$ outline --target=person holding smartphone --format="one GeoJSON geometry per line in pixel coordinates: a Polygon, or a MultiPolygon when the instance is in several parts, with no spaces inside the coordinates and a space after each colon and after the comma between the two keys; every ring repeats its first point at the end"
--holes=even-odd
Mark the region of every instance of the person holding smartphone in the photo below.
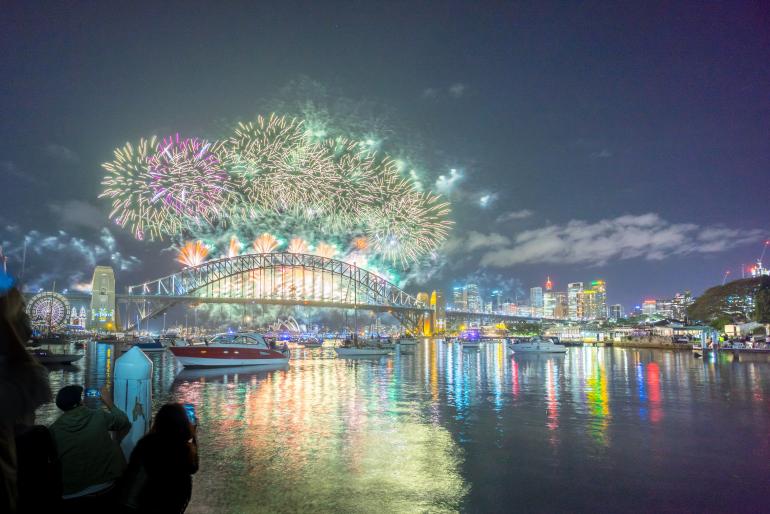
{"type": "Polygon", "coordinates": [[[101,388],[100,397],[105,408],[90,409],[83,404],[83,388],[79,385],[69,385],[62,388],[56,396],[56,404],[63,412],[60,416],[49,428],[55,443],[62,471],[63,512],[83,513],[92,512],[102,512],[110,500],[115,481],[121,476],[126,465],[124,457],[119,445],[119,440],[113,439],[111,432],[117,432],[119,437],[125,434],[132,424],[124,413],[114,405],[108,386],[101,388]]]}
{"type": "Polygon", "coordinates": [[[168,403],[161,407],[155,416],[150,432],[139,440],[130,457],[128,467],[119,488],[119,501],[125,512],[160,512],[172,514],[184,512],[190,500],[192,491],[192,475],[196,473],[199,465],[196,435],[197,421],[192,406],[188,404],[168,403]]]}

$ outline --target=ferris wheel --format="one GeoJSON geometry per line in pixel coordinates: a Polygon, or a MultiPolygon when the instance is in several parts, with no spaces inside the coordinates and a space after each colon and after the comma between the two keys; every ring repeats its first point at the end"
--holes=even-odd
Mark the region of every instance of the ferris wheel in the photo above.
{"type": "Polygon", "coordinates": [[[67,324],[70,307],[68,300],[60,294],[55,292],[42,292],[35,295],[28,304],[27,310],[32,326],[38,328],[44,327],[46,328],[55,329],[67,324]]]}

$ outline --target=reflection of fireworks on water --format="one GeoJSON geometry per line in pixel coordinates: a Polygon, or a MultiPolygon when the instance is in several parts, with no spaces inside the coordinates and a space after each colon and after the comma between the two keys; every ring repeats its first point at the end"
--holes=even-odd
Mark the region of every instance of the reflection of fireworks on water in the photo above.
{"type": "Polygon", "coordinates": [[[36,295],[31,299],[27,307],[27,311],[32,325],[38,328],[47,328],[56,329],[66,324],[69,311],[69,303],[65,297],[57,293],[51,292],[44,292],[36,295]]]}
{"type": "MultiPolygon", "coordinates": [[[[226,224],[243,240],[253,239],[255,227],[289,238],[299,238],[317,244],[319,240],[344,248],[350,246],[358,252],[366,251],[369,260],[408,267],[435,251],[446,239],[451,223],[448,219],[449,205],[433,194],[422,192],[413,177],[403,178],[397,162],[377,151],[375,142],[320,137],[302,121],[273,115],[238,125],[232,135],[211,145],[197,139],[168,138],[158,145],[155,139],[144,141],[136,151],[129,145],[115,151],[116,161],[104,164],[107,174],[102,195],[113,199],[113,218],[121,225],[128,226],[137,238],[167,236],[203,239],[217,246],[221,244],[222,229],[226,224]]],[[[278,249],[278,242],[255,242],[255,250],[264,253],[278,249]]]]}
{"type": "Polygon", "coordinates": [[[258,253],[270,253],[277,249],[279,243],[277,239],[272,235],[268,233],[263,233],[254,240],[253,245],[254,250],[258,253]]]}
{"type": "Polygon", "coordinates": [[[187,242],[180,250],[177,260],[181,263],[188,267],[192,267],[197,266],[203,263],[208,255],[209,251],[202,241],[197,241],[193,242],[187,242]]]}

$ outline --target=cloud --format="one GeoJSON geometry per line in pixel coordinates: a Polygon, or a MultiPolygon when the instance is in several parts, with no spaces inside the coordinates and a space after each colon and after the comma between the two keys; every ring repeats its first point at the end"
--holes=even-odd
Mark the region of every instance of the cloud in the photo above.
{"type": "Polygon", "coordinates": [[[425,98],[429,99],[433,99],[437,98],[438,94],[438,91],[434,88],[425,88],[422,93],[422,97],[425,98]]]}
{"type": "Polygon", "coordinates": [[[60,161],[70,163],[76,163],[80,160],[77,153],[65,146],[52,143],[45,146],[45,153],[49,156],[60,161]]]}
{"type": "Polygon", "coordinates": [[[468,87],[466,84],[458,82],[449,85],[448,87],[430,87],[423,89],[421,96],[426,99],[433,100],[447,98],[458,99],[464,96],[467,91],[468,87]]]}
{"type": "Polygon", "coordinates": [[[534,214],[532,210],[526,209],[520,209],[522,210],[504,212],[497,217],[496,220],[497,223],[502,223],[507,221],[518,220],[528,218],[534,214]]]}
{"type": "Polygon", "coordinates": [[[104,214],[95,206],[87,202],[76,200],[72,200],[62,203],[57,203],[51,204],[49,208],[61,223],[67,226],[71,226],[76,227],[80,226],[89,228],[98,229],[103,226],[102,220],[105,218],[104,214]]]}
{"type": "Polygon", "coordinates": [[[479,198],[478,202],[480,207],[485,208],[489,207],[496,201],[498,196],[497,193],[483,193],[479,198]]]}
{"type": "Polygon", "coordinates": [[[454,168],[450,170],[448,175],[441,175],[436,179],[435,186],[435,190],[444,195],[449,195],[457,184],[464,178],[463,173],[454,168]]]}
{"type": "Polygon", "coordinates": [[[458,83],[453,83],[448,89],[449,95],[455,98],[459,98],[463,96],[467,88],[466,84],[458,83]]]}
{"type": "Polygon", "coordinates": [[[42,184],[42,182],[38,179],[21,170],[15,163],[9,160],[0,161],[0,185],[6,180],[18,179],[36,185],[42,184]]]}
{"type": "Polygon", "coordinates": [[[608,150],[608,149],[604,148],[599,151],[594,152],[590,154],[592,158],[596,158],[603,159],[612,157],[613,154],[608,150]]]}
{"type": "Polygon", "coordinates": [[[64,231],[49,234],[34,230],[25,233],[16,225],[8,225],[0,229],[0,241],[9,259],[8,266],[11,273],[20,276],[25,243],[26,243],[25,285],[26,289],[50,288],[55,280],[58,289],[65,287],[73,288],[90,280],[93,269],[96,265],[110,265],[117,271],[130,271],[135,269],[142,263],[137,257],[125,255],[118,249],[115,239],[107,228],[101,229],[96,240],[74,236],[64,231]]]}
{"type": "Polygon", "coordinates": [[[761,240],[766,234],[760,230],[746,230],[717,226],[702,227],[692,223],[670,223],[654,213],[639,215],[627,215],[591,223],[580,220],[574,220],[562,225],[552,225],[519,233],[509,244],[503,242],[505,237],[494,233],[486,235],[471,232],[465,239],[465,245],[469,248],[486,250],[479,261],[482,266],[505,267],[521,264],[538,263],[602,265],[612,260],[622,260],[638,258],[649,260],[662,260],[669,257],[722,252],[741,245],[761,240]]]}

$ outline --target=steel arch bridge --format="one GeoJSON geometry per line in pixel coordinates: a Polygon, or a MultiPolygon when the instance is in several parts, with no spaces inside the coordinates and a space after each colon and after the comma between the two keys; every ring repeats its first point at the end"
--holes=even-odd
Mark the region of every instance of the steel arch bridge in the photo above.
{"type": "MultiPolygon", "coordinates": [[[[161,278],[128,287],[127,301],[137,307],[140,317],[138,322],[157,316],[178,303],[247,303],[340,308],[390,312],[410,332],[416,331],[423,317],[431,312],[426,305],[380,276],[350,263],[315,255],[281,252],[274,253],[250,254],[212,260],[161,278]]],[[[133,329],[137,322],[128,326],[133,329]]]]}

